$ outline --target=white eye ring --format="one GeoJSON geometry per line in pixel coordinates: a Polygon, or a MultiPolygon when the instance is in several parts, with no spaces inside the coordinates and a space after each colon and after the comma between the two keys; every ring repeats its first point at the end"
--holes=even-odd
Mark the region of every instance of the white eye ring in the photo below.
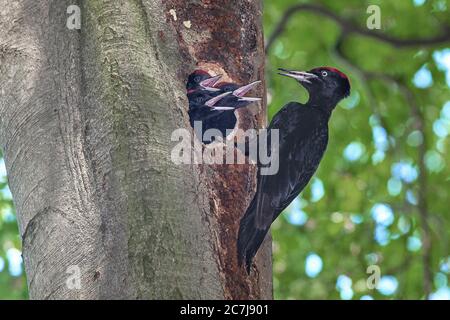
{"type": "Polygon", "coordinates": [[[326,77],[328,75],[327,71],[322,71],[321,73],[323,77],[326,77]]]}

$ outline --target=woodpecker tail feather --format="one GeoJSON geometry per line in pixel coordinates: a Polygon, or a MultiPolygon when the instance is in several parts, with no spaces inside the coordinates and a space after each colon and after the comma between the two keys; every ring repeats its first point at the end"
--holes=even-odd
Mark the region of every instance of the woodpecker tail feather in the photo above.
{"type": "Polygon", "coordinates": [[[240,222],[240,226],[239,230],[237,246],[238,250],[238,262],[240,266],[244,263],[248,274],[250,274],[252,260],[262,243],[269,229],[261,229],[257,228],[255,223],[256,209],[256,199],[253,199],[245,214],[242,218],[240,222]]]}

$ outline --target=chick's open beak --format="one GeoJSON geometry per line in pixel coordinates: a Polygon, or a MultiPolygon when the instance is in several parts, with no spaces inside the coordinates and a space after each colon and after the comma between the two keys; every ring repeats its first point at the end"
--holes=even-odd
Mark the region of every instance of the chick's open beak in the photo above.
{"type": "Polygon", "coordinates": [[[245,95],[246,94],[251,90],[257,85],[262,82],[260,81],[256,81],[244,86],[243,86],[239,88],[234,91],[233,90],[233,95],[240,98],[244,97],[245,95]]]}
{"type": "Polygon", "coordinates": [[[231,94],[231,92],[226,92],[224,93],[219,95],[205,102],[205,105],[212,108],[215,105],[223,98],[226,96],[231,94]]]}
{"type": "Polygon", "coordinates": [[[220,89],[214,88],[214,85],[221,79],[222,75],[218,75],[207,79],[200,82],[200,86],[204,89],[208,91],[215,92],[220,91],[220,89]]]}

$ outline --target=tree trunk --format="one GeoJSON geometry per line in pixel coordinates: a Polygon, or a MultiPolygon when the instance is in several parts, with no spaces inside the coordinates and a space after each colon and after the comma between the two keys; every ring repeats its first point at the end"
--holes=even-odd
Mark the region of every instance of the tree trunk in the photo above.
{"type": "MultiPolygon", "coordinates": [[[[237,266],[236,243],[238,224],[255,190],[255,165],[176,165],[171,160],[171,133],[178,128],[190,128],[187,112],[188,106],[185,90],[186,76],[198,66],[219,72],[240,84],[263,78],[264,59],[260,1],[236,0],[101,0],[78,1],[81,11],[81,30],[70,30],[66,25],[69,15],[66,9],[76,1],[0,0],[0,71],[0,142],[4,152],[10,186],[16,206],[30,297],[36,299],[256,299],[272,297],[270,239],[266,241],[256,258],[256,266],[250,276],[237,266]],[[80,270],[80,286],[70,285],[76,270],[80,270]]],[[[261,127],[266,120],[263,103],[255,114],[251,109],[239,110],[238,126],[243,129],[261,127]]],[[[258,96],[265,96],[262,88],[258,96]]]]}

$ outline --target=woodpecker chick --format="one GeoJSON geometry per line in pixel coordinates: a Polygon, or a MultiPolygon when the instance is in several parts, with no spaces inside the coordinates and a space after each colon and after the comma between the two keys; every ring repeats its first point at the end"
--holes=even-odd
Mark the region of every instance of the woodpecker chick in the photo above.
{"type": "MultiPolygon", "coordinates": [[[[220,131],[222,137],[226,137],[228,131],[234,130],[237,120],[234,111],[240,108],[245,107],[256,101],[262,100],[259,98],[244,96],[255,87],[261,81],[256,81],[244,86],[240,86],[236,84],[227,82],[215,83],[214,90],[206,90],[201,87],[205,80],[209,80],[206,74],[201,73],[204,78],[196,79],[192,77],[190,86],[191,91],[188,90],[190,125],[194,127],[194,121],[202,121],[202,138],[206,130],[212,129],[216,129],[220,131]],[[197,87],[194,83],[198,83],[197,87]]],[[[212,141],[202,141],[207,144],[212,141]]]]}
{"type": "Polygon", "coordinates": [[[189,94],[200,90],[204,90],[208,92],[216,92],[220,90],[214,88],[214,85],[219,81],[222,76],[220,75],[212,76],[207,72],[203,70],[197,69],[193,73],[189,75],[186,87],[188,95],[189,94]]]}

